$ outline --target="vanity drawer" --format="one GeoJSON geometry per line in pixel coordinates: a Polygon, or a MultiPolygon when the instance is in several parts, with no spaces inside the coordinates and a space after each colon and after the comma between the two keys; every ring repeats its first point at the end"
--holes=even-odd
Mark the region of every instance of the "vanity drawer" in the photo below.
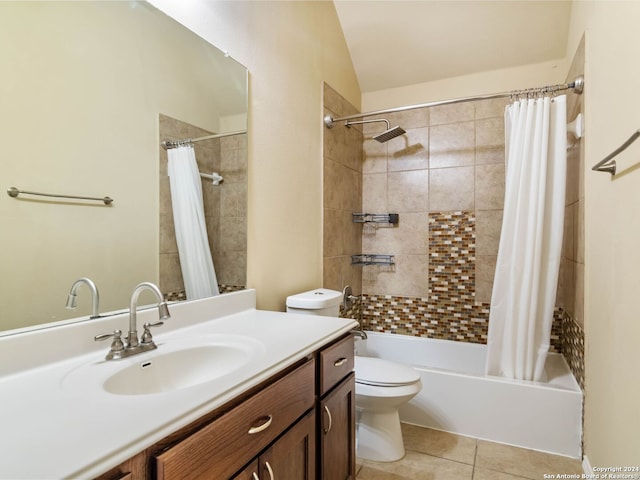
{"type": "Polygon", "coordinates": [[[259,453],[298,418],[315,405],[314,386],[315,361],[311,359],[300,367],[239,405],[213,422],[165,452],[156,457],[156,470],[158,479],[222,479],[229,478],[251,459],[259,453]]]}
{"type": "Polygon", "coordinates": [[[320,351],[319,356],[319,385],[320,389],[319,394],[323,395],[351,372],[354,368],[354,338],[352,334],[348,334],[342,339],[320,351]]]}

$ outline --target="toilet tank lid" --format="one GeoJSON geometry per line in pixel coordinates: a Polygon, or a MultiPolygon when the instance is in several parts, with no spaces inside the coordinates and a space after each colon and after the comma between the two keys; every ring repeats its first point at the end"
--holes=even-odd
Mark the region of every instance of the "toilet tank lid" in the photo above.
{"type": "Polygon", "coordinates": [[[314,290],[304,292],[287,297],[286,304],[289,307],[305,309],[320,309],[335,306],[340,304],[342,300],[342,292],[328,289],[319,288],[314,290]]]}
{"type": "Polygon", "coordinates": [[[371,357],[355,356],[355,370],[356,382],[364,383],[374,385],[396,386],[413,384],[420,379],[420,374],[414,369],[409,366],[377,358],[371,357]]]}

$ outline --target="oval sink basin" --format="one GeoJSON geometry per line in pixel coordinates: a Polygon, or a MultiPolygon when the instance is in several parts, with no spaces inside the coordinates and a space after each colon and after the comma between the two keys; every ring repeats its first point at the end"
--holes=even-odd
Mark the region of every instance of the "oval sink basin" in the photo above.
{"type": "Polygon", "coordinates": [[[167,393],[192,387],[233,375],[252,361],[257,361],[266,349],[262,343],[254,339],[242,336],[221,334],[198,337],[184,337],[172,339],[159,343],[157,349],[119,360],[95,360],[78,365],[67,373],[62,380],[61,387],[66,390],[88,393],[97,391],[117,395],[145,395],[167,393]]]}
{"type": "Polygon", "coordinates": [[[140,361],[121,370],[107,378],[103,385],[104,389],[110,393],[120,395],[139,395],[159,393],[191,387],[217,378],[238,369],[248,362],[250,357],[247,352],[235,346],[213,345],[206,345],[165,353],[159,352],[151,358],[140,361]]]}

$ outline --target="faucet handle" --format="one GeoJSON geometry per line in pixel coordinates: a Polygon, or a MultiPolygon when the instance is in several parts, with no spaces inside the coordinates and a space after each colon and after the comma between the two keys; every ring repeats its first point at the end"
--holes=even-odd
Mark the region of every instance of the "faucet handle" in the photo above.
{"type": "Polygon", "coordinates": [[[109,359],[119,357],[121,353],[125,348],[124,344],[121,339],[122,331],[117,329],[112,333],[100,334],[95,336],[94,339],[96,341],[101,341],[113,337],[113,340],[111,344],[110,350],[106,358],[109,359]]]}
{"type": "Polygon", "coordinates": [[[153,340],[152,335],[150,329],[153,327],[155,327],[163,325],[165,323],[162,321],[160,321],[152,324],[147,322],[143,326],[144,331],[141,339],[141,344],[146,345],[153,344],[153,340]]]}

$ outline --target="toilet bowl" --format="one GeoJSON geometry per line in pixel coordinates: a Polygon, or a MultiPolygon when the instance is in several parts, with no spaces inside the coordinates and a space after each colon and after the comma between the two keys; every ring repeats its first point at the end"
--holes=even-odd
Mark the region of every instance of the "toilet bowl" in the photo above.
{"type": "Polygon", "coordinates": [[[400,424],[398,408],[413,398],[422,388],[419,373],[410,367],[381,359],[370,357],[355,356],[357,426],[356,437],[357,438],[356,453],[360,458],[382,462],[391,462],[401,459],[405,453],[400,424]]]}
{"type": "MultiPolygon", "coordinates": [[[[384,462],[391,462],[401,459],[405,452],[402,438],[398,408],[412,398],[422,389],[419,373],[410,367],[381,359],[355,355],[355,373],[356,381],[355,403],[357,413],[356,420],[356,455],[363,459],[384,462]]],[[[339,306],[342,300],[342,292],[326,289],[318,289],[286,297],[287,312],[335,317],[339,316],[339,306]]]]}

